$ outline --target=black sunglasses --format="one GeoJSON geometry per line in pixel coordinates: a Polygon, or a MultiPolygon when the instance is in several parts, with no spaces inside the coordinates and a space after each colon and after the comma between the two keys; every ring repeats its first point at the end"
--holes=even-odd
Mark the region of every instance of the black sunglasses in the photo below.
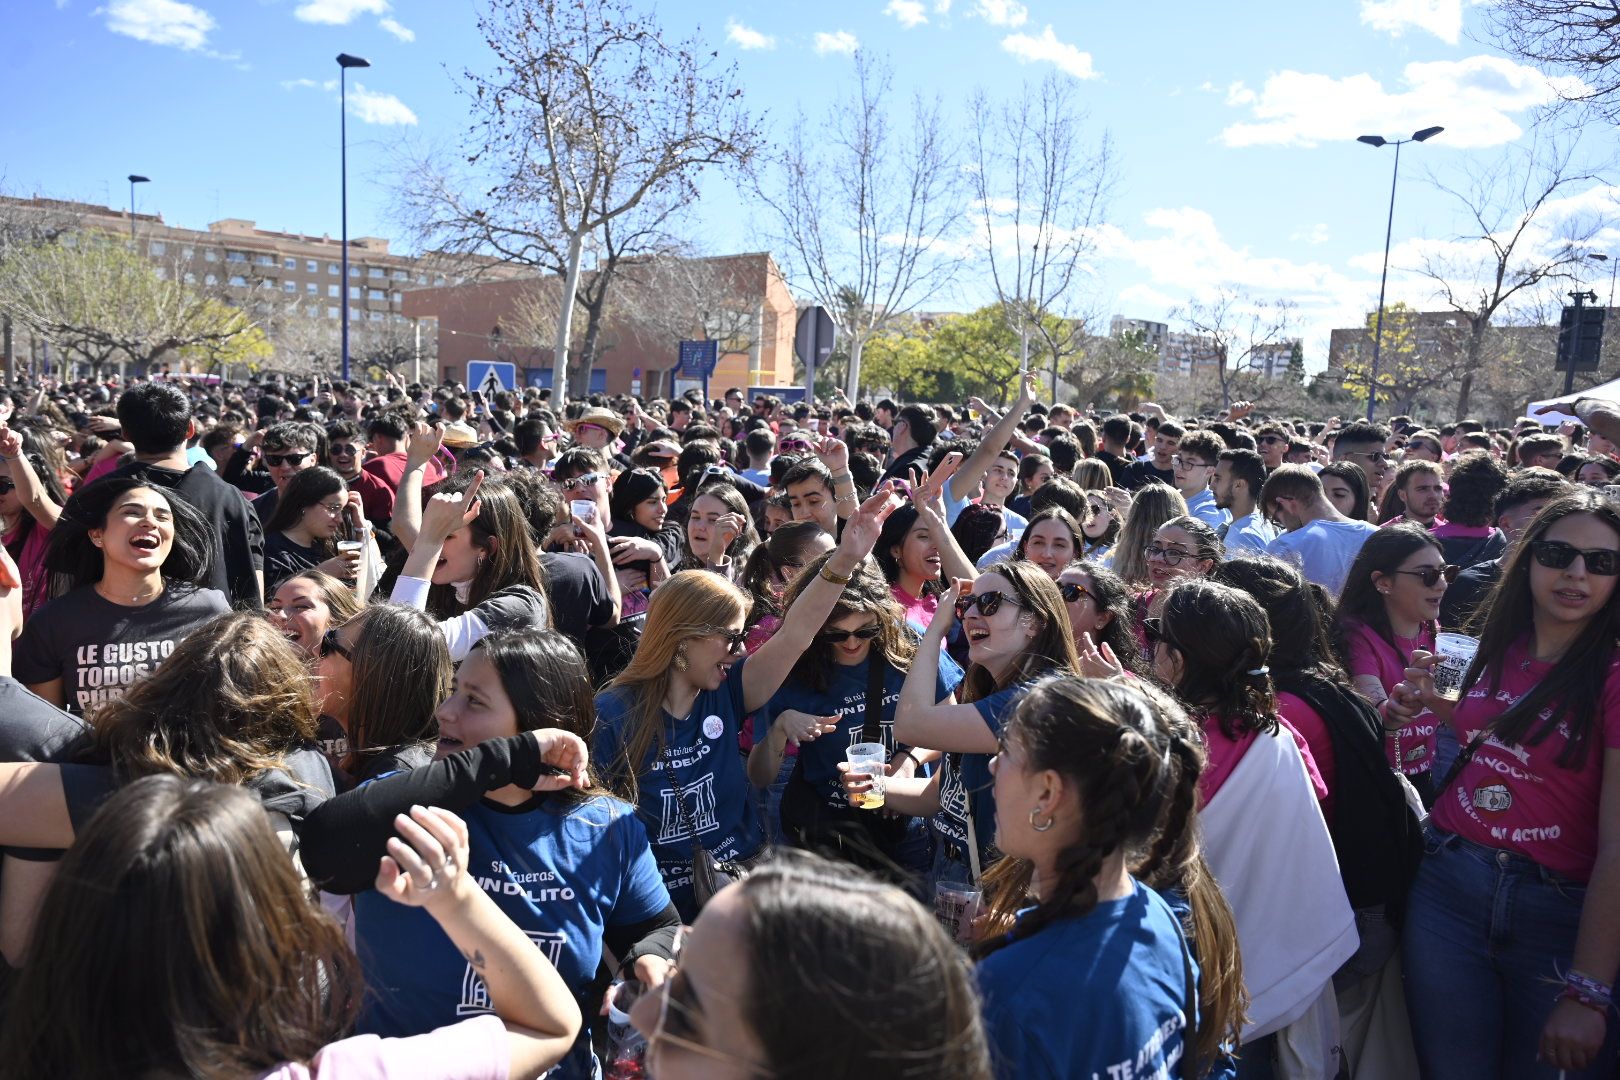
{"type": "Polygon", "coordinates": [[[1531,551],[1537,563],[1544,567],[1561,570],[1571,566],[1577,555],[1582,557],[1586,571],[1597,576],[1614,576],[1620,572],[1620,551],[1608,549],[1579,549],[1563,541],[1540,540],[1531,542],[1531,551]]]}
{"type": "Polygon", "coordinates": [[[337,628],[329,628],[321,638],[318,648],[319,655],[324,658],[336,653],[352,663],[352,654],[349,648],[344,645],[339,637],[337,628]]]}
{"type": "Polygon", "coordinates": [[[1432,588],[1443,578],[1448,583],[1453,582],[1460,570],[1459,566],[1447,564],[1440,567],[1430,567],[1419,570],[1395,570],[1390,572],[1418,577],[1425,588],[1432,588]]]}
{"type": "Polygon", "coordinates": [[[1004,601],[1014,607],[1021,607],[1016,599],[1000,592],[986,592],[979,594],[967,594],[958,598],[955,603],[955,613],[958,620],[963,619],[969,610],[976,606],[983,617],[988,618],[994,616],[1004,601]]]}
{"type": "Polygon", "coordinates": [[[1174,642],[1165,631],[1162,618],[1158,617],[1147,617],[1142,621],[1143,635],[1151,646],[1162,643],[1172,648],[1177,648],[1174,642]]]}
{"type": "Polygon", "coordinates": [[[748,634],[747,630],[734,631],[724,627],[703,627],[703,633],[711,635],[720,635],[726,637],[728,651],[733,654],[741,652],[745,649],[746,641],[748,634]]]}
{"type": "Polygon", "coordinates": [[[312,455],[313,451],[302,451],[302,452],[278,454],[265,454],[263,458],[267,465],[274,467],[280,467],[296,465],[312,455]]]}
{"type": "Polygon", "coordinates": [[[1058,588],[1062,599],[1067,603],[1075,603],[1084,598],[1089,598],[1097,602],[1096,596],[1083,586],[1077,583],[1059,583],[1058,588]]]}
{"type": "Polygon", "coordinates": [[[14,490],[16,485],[10,478],[0,478],[0,494],[7,494],[14,490]]]}
{"type": "Polygon", "coordinates": [[[860,641],[872,641],[881,633],[881,627],[877,624],[870,624],[853,630],[830,630],[821,632],[818,637],[822,642],[834,645],[841,644],[853,638],[860,641]]]}

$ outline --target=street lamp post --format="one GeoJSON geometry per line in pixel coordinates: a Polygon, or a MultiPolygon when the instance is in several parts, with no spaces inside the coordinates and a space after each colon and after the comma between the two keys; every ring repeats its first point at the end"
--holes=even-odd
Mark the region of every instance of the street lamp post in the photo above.
{"type": "Polygon", "coordinates": [[[1620,271],[1620,259],[1612,259],[1608,254],[1598,253],[1588,253],[1587,258],[1593,260],[1609,262],[1611,266],[1611,288],[1607,307],[1612,310],[1614,306],[1616,271],[1620,271]]]}
{"type": "Polygon", "coordinates": [[[343,52],[335,58],[340,68],[340,146],[341,286],[341,378],[347,382],[350,377],[349,325],[349,304],[350,288],[348,266],[346,183],[346,71],[350,68],[366,68],[370,66],[369,61],[343,52]]]}
{"type": "Polygon", "coordinates": [[[148,177],[135,174],[131,174],[127,176],[130,186],[130,230],[132,242],[135,238],[135,184],[151,182],[148,177]]]}
{"type": "Polygon", "coordinates": [[[1400,147],[1410,142],[1423,142],[1442,132],[1444,127],[1434,126],[1416,132],[1408,139],[1389,140],[1377,135],[1366,135],[1358,137],[1357,141],[1375,147],[1394,145],[1396,151],[1392,180],[1379,299],[1375,325],[1375,340],[1369,380],[1367,419],[1371,422],[1375,413],[1378,370],[1381,346],[1381,337],[1389,255],[1392,233],[1393,213],[1400,158],[1400,147]]]}

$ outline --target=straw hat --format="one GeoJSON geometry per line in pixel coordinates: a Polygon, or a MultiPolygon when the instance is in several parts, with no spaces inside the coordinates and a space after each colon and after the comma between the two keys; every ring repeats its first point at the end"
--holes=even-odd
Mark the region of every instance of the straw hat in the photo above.
{"type": "Polygon", "coordinates": [[[583,424],[591,424],[607,429],[615,439],[621,435],[624,427],[623,418],[613,411],[602,407],[591,407],[584,410],[579,417],[565,421],[563,426],[572,434],[577,434],[577,428],[583,424]]]}
{"type": "Polygon", "coordinates": [[[480,442],[477,431],[468,424],[458,421],[452,421],[443,425],[443,444],[448,447],[459,448],[473,447],[480,442]]]}

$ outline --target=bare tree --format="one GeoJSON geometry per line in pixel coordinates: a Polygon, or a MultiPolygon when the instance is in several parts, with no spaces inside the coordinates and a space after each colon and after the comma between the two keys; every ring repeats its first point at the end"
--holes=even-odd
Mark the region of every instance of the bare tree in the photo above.
{"type": "Polygon", "coordinates": [[[1526,148],[1509,147],[1492,162],[1464,165],[1464,181],[1450,185],[1431,176],[1430,183],[1453,199],[1469,218],[1471,228],[1424,256],[1419,272],[1434,282],[1437,298],[1465,324],[1464,351],[1455,410],[1456,420],[1467,417],[1473,385],[1485,353],[1486,337],[1497,314],[1518,297],[1543,290],[1555,282],[1573,280],[1598,234],[1611,219],[1606,211],[1557,203],[1599,180],[1598,170],[1576,164],[1576,140],[1542,139],[1526,148]]]}
{"type": "MultiPolygon", "coordinates": [[[[713,54],[697,35],[670,44],[652,17],[637,11],[628,0],[487,0],[478,25],[496,61],[492,73],[464,72],[473,121],[463,146],[464,170],[427,156],[411,164],[399,196],[406,215],[422,244],[454,254],[489,256],[564,276],[563,293],[575,296],[589,239],[652,197],[677,206],[696,197],[696,175],[705,167],[745,163],[756,150],[760,135],[742,103],[733,68],[717,68],[713,54]]],[[[554,343],[554,384],[562,394],[567,378],[573,304],[561,305],[554,343]]]]}
{"type": "Polygon", "coordinates": [[[1229,407],[1238,395],[1235,391],[1258,385],[1262,380],[1255,378],[1252,370],[1263,352],[1289,345],[1288,331],[1294,316],[1295,305],[1286,299],[1256,300],[1241,290],[1223,286],[1208,300],[1192,300],[1184,307],[1171,312],[1171,319],[1183,322],[1192,333],[1208,340],[1207,354],[1219,389],[1221,407],[1229,407]]]}
{"type": "Polygon", "coordinates": [[[1609,0],[1497,0],[1490,8],[1490,25],[1495,32],[1495,43],[1509,54],[1559,76],[1551,84],[1564,100],[1589,103],[1610,119],[1620,117],[1620,27],[1620,6],[1609,0]]]}
{"type": "MultiPolygon", "coordinates": [[[[1041,342],[1050,365],[1051,389],[1055,401],[1060,370],[1097,353],[1088,346],[1088,321],[1078,310],[1077,287],[1092,280],[1087,262],[1095,250],[1095,229],[1103,223],[1114,174],[1111,143],[1106,133],[1092,144],[1085,133],[1086,115],[1077,102],[1072,79],[1051,74],[1035,89],[1025,86],[1018,98],[996,107],[981,90],[970,99],[972,166],[968,171],[986,263],[999,298],[1020,335],[1024,364],[1031,335],[1041,342]]],[[[1082,382],[1095,382],[1097,376],[1080,375],[1082,382]]]]}
{"type": "Polygon", "coordinates": [[[854,92],[835,101],[821,123],[813,128],[800,113],[782,150],[749,176],[753,193],[771,218],[773,249],[782,253],[788,279],[826,309],[841,329],[849,356],[846,389],[852,400],[859,395],[861,348],[895,319],[938,296],[961,264],[959,249],[951,241],[962,217],[962,187],[958,175],[958,154],[949,140],[940,102],[914,97],[909,126],[900,131],[891,126],[892,71],[886,64],[860,50],[854,55],[854,92]]]}
{"type": "Polygon", "coordinates": [[[1079,339],[1072,355],[1072,364],[1062,372],[1063,379],[1075,387],[1077,400],[1082,406],[1119,400],[1122,404],[1133,404],[1154,393],[1155,373],[1159,359],[1157,350],[1147,343],[1145,331],[1129,330],[1119,335],[1103,336],[1088,335],[1079,339]]]}

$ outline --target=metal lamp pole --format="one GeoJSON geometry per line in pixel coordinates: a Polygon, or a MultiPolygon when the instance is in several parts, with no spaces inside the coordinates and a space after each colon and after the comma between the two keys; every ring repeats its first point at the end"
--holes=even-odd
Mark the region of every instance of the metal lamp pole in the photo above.
{"type": "Polygon", "coordinates": [[[148,177],[135,174],[131,174],[126,177],[130,185],[130,231],[132,242],[135,238],[135,184],[151,182],[148,177]]]}
{"type": "Polygon", "coordinates": [[[344,53],[337,56],[336,61],[340,67],[340,162],[341,242],[341,378],[348,382],[350,375],[349,328],[349,302],[350,290],[348,264],[346,181],[346,71],[350,68],[366,68],[371,66],[367,60],[344,53]]]}
{"type": "Polygon", "coordinates": [[[1593,260],[1609,262],[1611,266],[1611,288],[1607,307],[1612,309],[1614,305],[1616,272],[1620,270],[1620,260],[1612,259],[1608,254],[1598,253],[1588,253],[1587,258],[1593,260]]]}
{"type": "Polygon", "coordinates": [[[1443,131],[1444,127],[1434,126],[1416,132],[1408,139],[1389,140],[1377,135],[1366,135],[1358,137],[1357,141],[1375,147],[1395,145],[1396,153],[1392,179],[1378,307],[1375,324],[1375,337],[1369,384],[1367,408],[1367,420],[1371,422],[1375,413],[1378,369],[1380,356],[1382,326],[1396,189],[1398,177],[1401,146],[1411,142],[1422,142],[1443,131]]]}

